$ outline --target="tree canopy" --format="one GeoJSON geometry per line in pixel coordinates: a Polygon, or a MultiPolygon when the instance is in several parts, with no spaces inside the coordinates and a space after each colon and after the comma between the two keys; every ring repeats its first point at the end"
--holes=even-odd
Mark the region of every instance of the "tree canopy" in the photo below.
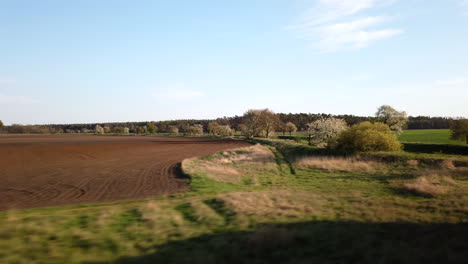
{"type": "Polygon", "coordinates": [[[383,106],[379,107],[377,112],[376,113],[377,120],[383,123],[388,125],[391,130],[397,132],[397,133],[401,133],[405,125],[407,124],[408,120],[407,114],[404,111],[400,112],[388,105],[381,105],[383,106]]]}
{"type": "Polygon", "coordinates": [[[465,140],[468,145],[468,119],[459,119],[461,120],[456,120],[452,121],[450,127],[452,134],[451,133],[451,138],[455,140],[465,140]]]}

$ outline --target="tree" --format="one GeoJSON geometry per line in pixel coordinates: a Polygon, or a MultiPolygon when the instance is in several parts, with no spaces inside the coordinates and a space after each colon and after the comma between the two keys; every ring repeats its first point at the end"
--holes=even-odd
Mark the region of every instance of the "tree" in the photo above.
{"type": "Polygon", "coordinates": [[[199,124],[195,124],[197,125],[190,126],[188,129],[188,133],[192,135],[202,135],[203,133],[203,126],[199,124]]]}
{"type": "Polygon", "coordinates": [[[3,122],[0,120],[0,131],[3,130],[4,126],[3,122]]]}
{"type": "Polygon", "coordinates": [[[380,122],[387,124],[391,130],[397,132],[398,134],[402,132],[403,128],[407,123],[408,121],[408,117],[405,111],[400,112],[388,105],[381,105],[383,106],[379,107],[377,112],[376,113],[377,120],[380,122]]]}
{"type": "Polygon", "coordinates": [[[450,122],[451,135],[451,139],[458,140],[465,140],[467,145],[468,143],[468,119],[461,119],[459,120],[454,120],[450,122]]]}
{"type": "Polygon", "coordinates": [[[168,132],[172,134],[178,134],[179,132],[179,128],[176,126],[169,126],[168,128],[168,132]]]}
{"type": "Polygon", "coordinates": [[[262,116],[261,112],[264,110],[255,110],[251,109],[244,113],[243,118],[245,128],[243,132],[244,136],[248,137],[249,138],[253,137],[260,136],[262,132],[262,127],[261,120],[262,116]]]}
{"type": "Polygon", "coordinates": [[[326,146],[342,132],[347,129],[347,123],[342,119],[332,118],[334,117],[324,118],[320,118],[320,119],[308,124],[308,131],[307,129],[309,145],[312,145],[312,142],[318,146],[326,146]]]}
{"type": "Polygon", "coordinates": [[[149,121],[146,125],[148,133],[151,134],[155,134],[157,132],[157,128],[154,123],[150,122],[149,121]]]}
{"type": "Polygon", "coordinates": [[[216,135],[224,137],[232,136],[233,135],[233,131],[228,124],[223,126],[218,126],[216,133],[216,135]]]}
{"type": "Polygon", "coordinates": [[[116,128],[115,126],[112,130],[113,133],[119,134],[123,134],[124,132],[124,127],[118,126],[116,128]]]}
{"type": "Polygon", "coordinates": [[[99,125],[96,125],[95,129],[95,133],[98,134],[104,134],[105,132],[103,127],[99,125]]]}
{"type": "Polygon", "coordinates": [[[217,135],[218,133],[218,132],[220,125],[216,122],[210,122],[208,125],[208,133],[212,135],[217,135]]]}
{"type": "Polygon", "coordinates": [[[146,126],[138,126],[136,129],[136,133],[142,135],[140,134],[145,134],[146,132],[146,126]]]}
{"type": "Polygon", "coordinates": [[[278,116],[275,113],[268,109],[255,110],[251,109],[246,112],[243,117],[244,123],[246,125],[246,129],[244,133],[245,137],[251,137],[264,136],[268,138],[278,125],[280,121],[278,116]]]}
{"type": "Polygon", "coordinates": [[[346,152],[355,152],[360,151],[364,152],[377,151],[402,151],[402,146],[398,140],[397,136],[391,130],[388,125],[379,122],[371,123],[366,121],[359,124],[354,125],[340,134],[337,139],[336,142],[332,148],[346,152]]]}
{"type": "Polygon", "coordinates": [[[123,131],[123,135],[124,134],[128,135],[130,132],[130,128],[126,127],[124,127],[123,131]]]}
{"type": "Polygon", "coordinates": [[[297,131],[297,128],[295,124],[291,122],[287,122],[289,123],[286,123],[285,128],[286,132],[288,132],[291,137],[291,134],[297,131]]]}

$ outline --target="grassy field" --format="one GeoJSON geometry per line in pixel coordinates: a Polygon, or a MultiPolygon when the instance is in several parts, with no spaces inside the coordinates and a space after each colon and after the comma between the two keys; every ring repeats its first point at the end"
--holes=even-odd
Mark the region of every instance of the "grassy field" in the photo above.
{"type": "Polygon", "coordinates": [[[406,143],[418,143],[439,144],[461,145],[465,146],[467,145],[465,141],[450,140],[451,131],[447,129],[435,129],[433,130],[406,130],[401,134],[399,138],[401,142],[406,143]]]}
{"type": "Polygon", "coordinates": [[[351,157],[312,156],[304,157],[305,150],[298,144],[287,147],[270,144],[222,152],[210,156],[186,160],[182,165],[184,173],[188,174],[192,191],[184,194],[137,201],[0,212],[0,263],[273,263],[466,263],[468,259],[468,168],[454,166],[452,161],[442,159],[427,164],[416,159],[405,159],[390,163],[358,160],[351,157]]]}

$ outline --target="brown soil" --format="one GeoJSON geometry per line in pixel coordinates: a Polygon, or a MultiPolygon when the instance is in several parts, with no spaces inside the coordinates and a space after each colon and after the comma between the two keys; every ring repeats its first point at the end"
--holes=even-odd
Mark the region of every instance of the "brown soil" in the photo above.
{"type": "Polygon", "coordinates": [[[91,136],[53,135],[22,135],[20,136],[0,136],[0,210],[64,205],[106,201],[133,199],[172,194],[188,190],[188,186],[184,180],[177,175],[177,166],[185,158],[207,155],[226,149],[242,147],[250,144],[243,142],[224,139],[176,137],[91,136]]]}

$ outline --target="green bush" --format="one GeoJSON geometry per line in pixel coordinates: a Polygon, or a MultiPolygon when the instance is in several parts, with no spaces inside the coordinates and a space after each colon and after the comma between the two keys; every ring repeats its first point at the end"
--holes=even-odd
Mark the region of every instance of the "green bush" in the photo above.
{"type": "Polygon", "coordinates": [[[392,151],[402,151],[402,146],[398,140],[397,136],[391,131],[387,124],[379,123],[364,122],[359,124],[354,125],[340,134],[333,144],[332,148],[346,152],[353,152],[392,151]]]}

